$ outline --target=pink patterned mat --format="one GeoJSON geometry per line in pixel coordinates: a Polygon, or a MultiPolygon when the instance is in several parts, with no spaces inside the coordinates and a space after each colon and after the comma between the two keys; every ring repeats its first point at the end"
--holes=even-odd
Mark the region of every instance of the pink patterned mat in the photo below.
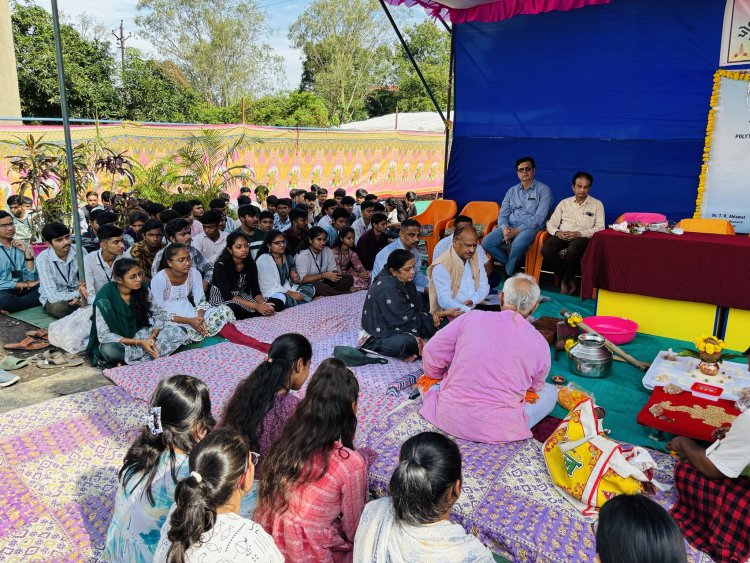
{"type": "MultiPolygon", "coordinates": [[[[97,560],[101,555],[116,486],[116,471],[146,408],[142,401],[148,400],[160,379],[179,373],[200,377],[210,387],[214,412],[218,416],[235,387],[265,356],[256,350],[229,342],[192,350],[138,366],[130,366],[104,371],[119,387],[110,387],[54,400],[0,416],[0,560],[26,561],[34,558],[70,561],[97,560]]],[[[588,520],[571,508],[553,488],[541,456],[539,443],[533,440],[497,446],[458,441],[464,457],[464,491],[452,516],[481,539],[495,552],[517,561],[578,562],[592,559],[593,539],[588,520]]],[[[421,373],[421,366],[391,359],[388,364],[353,368],[360,382],[357,445],[370,447],[379,453],[370,472],[370,489],[377,495],[384,494],[404,439],[432,427],[417,414],[419,404],[386,394],[387,384],[402,376],[421,373]]],[[[267,342],[287,331],[300,331],[313,341],[313,371],[323,359],[331,356],[335,345],[355,345],[359,324],[358,313],[365,295],[361,293],[321,300],[272,317],[239,322],[241,331],[267,342]]],[[[660,480],[671,483],[671,458],[656,454],[661,467],[660,480]]],[[[690,550],[690,562],[710,562],[707,556],[690,550]]],[[[659,495],[659,501],[667,506],[674,501],[673,493],[659,495]]]]}
{"type": "Polygon", "coordinates": [[[117,474],[124,455],[134,437],[134,429],[144,420],[145,406],[117,387],[109,386],[91,391],[56,399],[0,415],[0,562],[49,561],[101,561],[104,541],[111,516],[117,484],[117,474]]]}

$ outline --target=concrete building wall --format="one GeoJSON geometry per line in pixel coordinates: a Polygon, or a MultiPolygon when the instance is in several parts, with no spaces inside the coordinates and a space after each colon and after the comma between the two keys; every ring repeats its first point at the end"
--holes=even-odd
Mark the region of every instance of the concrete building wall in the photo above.
{"type": "MultiPolygon", "coordinates": [[[[10,0],[0,0],[0,117],[21,117],[21,109],[15,55],[10,16],[10,0]]],[[[11,124],[15,122],[0,121],[0,124],[11,124]]]]}

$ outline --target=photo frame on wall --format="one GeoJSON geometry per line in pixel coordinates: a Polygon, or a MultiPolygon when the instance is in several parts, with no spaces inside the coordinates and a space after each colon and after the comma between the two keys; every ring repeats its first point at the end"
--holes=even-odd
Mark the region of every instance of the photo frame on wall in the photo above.
{"type": "Polygon", "coordinates": [[[741,65],[745,67],[750,66],[750,0],[727,0],[725,10],[720,59],[720,66],[724,67],[741,65]]]}

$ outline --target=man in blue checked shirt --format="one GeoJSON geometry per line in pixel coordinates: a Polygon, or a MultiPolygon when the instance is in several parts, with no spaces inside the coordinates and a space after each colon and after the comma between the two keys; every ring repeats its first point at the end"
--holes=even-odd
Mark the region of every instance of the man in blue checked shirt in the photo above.
{"type": "Polygon", "coordinates": [[[39,284],[33,252],[27,244],[18,239],[14,239],[16,232],[13,216],[5,211],[0,211],[0,312],[7,313],[12,313],[39,306],[39,284]]]}
{"type": "Polygon", "coordinates": [[[494,259],[502,264],[508,277],[515,274],[519,261],[523,260],[526,252],[538,232],[544,227],[552,202],[552,193],[549,187],[535,178],[535,160],[531,157],[521,157],[516,162],[516,169],[520,182],[509,189],[502,202],[497,228],[485,237],[482,246],[494,259]]]}

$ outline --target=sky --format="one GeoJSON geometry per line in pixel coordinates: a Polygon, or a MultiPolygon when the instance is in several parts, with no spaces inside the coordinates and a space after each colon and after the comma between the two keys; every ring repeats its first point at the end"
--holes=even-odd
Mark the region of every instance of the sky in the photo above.
{"type": "MultiPolygon", "coordinates": [[[[287,37],[287,31],[290,26],[312,0],[257,0],[259,5],[266,10],[269,16],[268,23],[273,30],[267,41],[277,54],[283,57],[286,79],[285,87],[290,90],[298,87],[302,70],[302,57],[301,52],[291,47],[287,37]]],[[[157,56],[156,52],[148,41],[137,36],[138,29],[135,23],[137,0],[106,0],[106,9],[102,10],[102,0],[58,0],[58,9],[71,19],[76,19],[79,14],[86,13],[109,30],[119,30],[120,20],[123,20],[125,36],[132,32],[132,37],[126,41],[126,46],[138,48],[146,54],[157,56]]],[[[409,10],[409,16],[415,19],[421,19],[425,17],[423,10],[417,8],[409,10]]],[[[51,7],[50,0],[36,0],[38,4],[49,11],[51,7]]],[[[115,37],[110,34],[115,54],[117,49],[115,37]]]]}

